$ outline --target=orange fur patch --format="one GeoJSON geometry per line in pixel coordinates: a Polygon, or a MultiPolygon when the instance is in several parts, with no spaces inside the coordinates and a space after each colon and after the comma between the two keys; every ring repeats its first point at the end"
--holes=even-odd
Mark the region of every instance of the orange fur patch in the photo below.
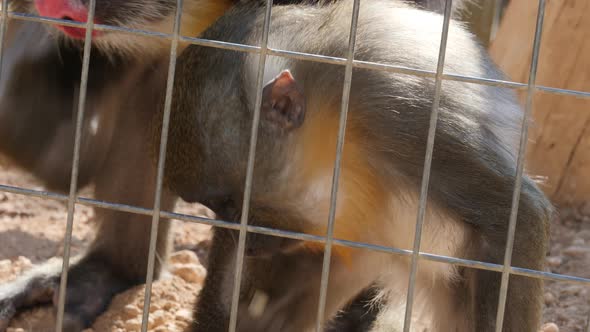
{"type": "MultiPolygon", "coordinates": [[[[341,169],[338,193],[337,210],[334,228],[334,238],[338,239],[371,243],[379,228],[378,222],[382,222],[383,216],[382,212],[388,205],[387,199],[389,195],[383,184],[368,163],[366,153],[363,147],[363,138],[355,124],[355,119],[349,115],[341,164],[341,169]]],[[[297,148],[301,153],[300,180],[309,187],[313,183],[327,174],[331,175],[334,169],[339,122],[339,112],[335,110],[324,110],[309,115],[297,142],[297,148]]],[[[333,249],[336,256],[340,257],[345,262],[351,263],[354,250],[348,247],[336,244],[333,249]]],[[[316,220],[312,229],[305,229],[306,233],[317,235],[326,235],[328,219],[316,220]]],[[[328,215],[329,205],[329,196],[316,206],[323,211],[312,211],[311,215],[328,215]]],[[[310,243],[305,246],[311,250],[323,250],[324,244],[310,243]]]]}
{"type": "MultiPolygon", "coordinates": [[[[182,36],[192,37],[196,37],[199,35],[211,25],[228,10],[234,5],[230,0],[210,0],[207,2],[199,0],[186,1],[182,16],[181,28],[180,32],[182,36]]],[[[190,44],[181,42],[179,45],[179,52],[190,44]]]]}

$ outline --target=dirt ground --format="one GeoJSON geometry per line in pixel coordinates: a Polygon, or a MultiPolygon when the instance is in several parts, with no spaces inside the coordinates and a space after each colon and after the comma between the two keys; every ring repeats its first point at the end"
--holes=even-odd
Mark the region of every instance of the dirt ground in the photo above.
{"type": "MultiPolygon", "coordinates": [[[[63,242],[67,213],[65,204],[56,201],[40,199],[0,192],[0,283],[9,281],[33,265],[63,255],[63,242]]],[[[210,226],[174,221],[174,252],[169,263],[169,275],[153,283],[149,322],[149,331],[160,332],[169,332],[182,331],[192,319],[191,308],[201,287],[206,271],[201,262],[205,260],[210,238],[210,226]]],[[[140,330],[145,287],[138,286],[116,296],[107,311],[97,319],[92,328],[85,331],[136,331],[140,330]]],[[[12,322],[7,332],[48,332],[53,330],[54,324],[51,308],[47,307],[27,311],[17,316],[12,322]]],[[[85,206],[77,205],[74,220],[71,254],[75,255],[83,250],[93,237],[92,209],[85,206]]],[[[0,184],[23,187],[30,189],[41,189],[29,175],[4,166],[0,159],[0,184]]],[[[195,215],[207,215],[208,211],[197,205],[179,204],[175,211],[195,215]]]]}
{"type": "MultiPolygon", "coordinates": [[[[59,202],[0,192],[0,283],[9,281],[35,264],[62,255],[66,215],[66,206],[59,202]]],[[[192,319],[190,310],[206,273],[203,265],[210,238],[210,227],[201,225],[175,221],[174,252],[170,263],[170,275],[153,283],[149,331],[169,332],[181,331],[192,319]]],[[[552,225],[551,236],[551,249],[547,256],[548,270],[552,272],[590,278],[590,203],[582,207],[561,209],[560,216],[552,225]]],[[[588,319],[590,312],[590,287],[566,282],[546,282],[544,322],[556,323],[545,326],[545,332],[589,332],[588,319]]],[[[136,331],[140,329],[143,303],[144,287],[138,286],[116,296],[108,309],[94,324],[92,328],[85,331],[136,331]]],[[[38,308],[22,313],[13,320],[8,332],[41,331],[52,331],[53,321],[50,308],[38,308]]],[[[79,253],[93,237],[92,212],[90,208],[78,205],[76,209],[72,245],[72,254],[79,253]]],[[[41,189],[31,177],[3,165],[0,159],[0,184],[20,186],[27,188],[41,189]]],[[[208,213],[202,207],[179,204],[176,211],[198,215],[208,213]]]]}

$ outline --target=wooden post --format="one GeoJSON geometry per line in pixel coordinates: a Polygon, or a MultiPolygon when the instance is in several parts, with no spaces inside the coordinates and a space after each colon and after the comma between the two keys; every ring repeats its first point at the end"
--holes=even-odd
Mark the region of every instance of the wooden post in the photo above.
{"type": "MultiPolygon", "coordinates": [[[[534,97],[533,106],[533,125],[530,132],[530,140],[527,150],[527,169],[530,174],[547,178],[542,186],[546,193],[558,203],[578,203],[590,200],[590,99],[586,99],[541,92],[537,92],[534,97]]],[[[549,0],[546,5],[545,15],[536,85],[590,92],[590,0],[549,0]]],[[[507,73],[512,81],[527,83],[538,5],[538,0],[512,0],[506,9],[504,17],[495,39],[490,46],[490,53],[501,69],[507,73]]],[[[520,92],[521,100],[524,101],[524,93],[520,92]]]]}

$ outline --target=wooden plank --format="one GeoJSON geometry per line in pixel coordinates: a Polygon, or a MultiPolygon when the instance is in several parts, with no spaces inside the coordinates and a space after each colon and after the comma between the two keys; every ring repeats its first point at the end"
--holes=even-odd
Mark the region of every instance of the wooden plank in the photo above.
{"type": "Polygon", "coordinates": [[[561,182],[558,187],[556,195],[562,202],[576,203],[590,200],[590,117],[587,118],[584,131],[580,137],[579,143],[576,145],[572,155],[572,159],[568,163],[561,182]]]}
{"type": "MultiPolygon", "coordinates": [[[[590,110],[590,100],[541,92],[537,92],[534,99],[533,110],[534,124],[531,128],[529,145],[527,149],[527,170],[532,174],[547,178],[542,187],[556,201],[562,203],[574,203],[590,200],[590,110]]],[[[590,0],[552,0],[547,2],[537,77],[537,84],[560,88],[584,91],[590,91],[590,10],[590,0]]],[[[493,58],[512,80],[527,83],[538,2],[530,0],[514,0],[509,4],[495,40],[490,44],[490,52],[493,58]]],[[[524,101],[524,92],[520,96],[524,101]]]]}

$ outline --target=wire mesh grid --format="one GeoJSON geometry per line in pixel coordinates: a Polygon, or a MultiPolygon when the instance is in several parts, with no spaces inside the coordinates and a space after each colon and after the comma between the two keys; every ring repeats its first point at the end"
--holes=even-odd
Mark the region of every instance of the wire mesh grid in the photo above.
{"type": "Polygon", "coordinates": [[[56,331],[62,331],[74,212],[76,204],[148,216],[152,216],[146,283],[141,331],[147,330],[155,261],[158,224],[161,218],[174,219],[230,229],[239,230],[239,235],[229,328],[231,332],[236,331],[239,292],[247,232],[313,242],[324,244],[324,253],[316,330],[321,332],[325,307],[332,245],[337,245],[411,257],[411,265],[404,322],[404,332],[409,331],[414,297],[414,288],[418,260],[424,260],[503,273],[496,320],[496,330],[501,332],[509,278],[511,274],[547,280],[571,282],[590,285],[590,279],[510,266],[523,173],[529,118],[531,113],[533,93],[538,91],[581,98],[590,98],[590,92],[565,89],[536,85],[535,79],[537,70],[546,0],[539,1],[528,82],[524,83],[454,74],[443,73],[451,12],[452,0],[446,0],[442,32],[436,72],[394,65],[355,60],[354,52],[360,0],[355,0],[351,20],[347,57],[343,58],[270,48],[268,42],[273,0],[266,0],[263,34],[260,46],[255,46],[183,36],[179,34],[183,4],[183,0],[178,0],[172,34],[96,24],[93,21],[97,0],[90,0],[87,23],[81,23],[8,11],[8,0],[2,0],[2,9],[0,29],[0,67],[3,59],[3,47],[8,19],[13,19],[61,25],[86,29],[83,56],[81,81],[75,130],[74,152],[69,195],[0,184],[0,191],[59,201],[67,203],[67,219],[62,268],[56,319],[56,331]],[[446,80],[526,90],[525,113],[521,127],[521,134],[505,255],[503,265],[420,252],[421,235],[425,214],[432,157],[442,84],[446,80]],[[333,238],[337,193],[353,68],[360,68],[434,78],[435,86],[428,136],[413,250],[409,250],[333,238]],[[235,51],[259,53],[256,102],[251,136],[241,220],[239,224],[227,221],[165,211],[161,211],[160,206],[169,123],[178,44],[180,42],[235,51]],[[321,236],[257,226],[247,224],[256,147],[265,62],[269,55],[345,66],[345,73],[336,154],[332,182],[328,228],[326,236],[321,236]],[[93,30],[122,32],[171,40],[170,57],[166,87],[165,104],[159,154],[154,205],[152,209],[85,198],[77,196],[77,183],[80,155],[80,144],[87,88],[92,34],[93,30]]]}

